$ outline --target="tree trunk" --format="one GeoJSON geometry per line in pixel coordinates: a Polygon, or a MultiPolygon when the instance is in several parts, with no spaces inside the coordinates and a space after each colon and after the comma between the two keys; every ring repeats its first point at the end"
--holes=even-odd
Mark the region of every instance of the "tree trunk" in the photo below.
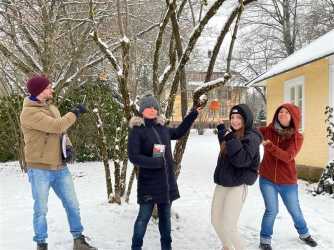
{"type": "Polygon", "coordinates": [[[133,183],[135,177],[138,173],[136,172],[138,172],[137,167],[134,166],[130,176],[128,187],[126,195],[126,199],[124,200],[128,203],[129,202],[129,198],[130,196],[133,183]]]}

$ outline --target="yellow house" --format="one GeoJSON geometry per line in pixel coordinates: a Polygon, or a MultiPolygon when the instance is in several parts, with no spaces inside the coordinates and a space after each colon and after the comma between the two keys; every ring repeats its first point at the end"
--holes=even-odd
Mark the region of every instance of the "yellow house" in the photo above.
{"type": "Polygon", "coordinates": [[[297,159],[298,170],[299,176],[309,179],[317,179],[328,162],[334,158],[334,150],[328,144],[324,112],[326,106],[334,107],[334,29],[278,63],[266,72],[250,82],[249,86],[266,86],[267,108],[267,123],[271,121],[275,110],[282,102],[291,102],[299,106],[302,112],[302,122],[301,131],[304,137],[304,143],[297,159]]]}

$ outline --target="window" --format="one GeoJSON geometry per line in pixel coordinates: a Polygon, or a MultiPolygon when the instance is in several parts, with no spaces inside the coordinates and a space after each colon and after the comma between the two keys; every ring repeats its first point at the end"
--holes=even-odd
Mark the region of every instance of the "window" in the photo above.
{"type": "Polygon", "coordinates": [[[304,87],[304,76],[303,76],[288,80],[284,82],[284,101],[292,103],[299,107],[301,111],[302,119],[300,126],[300,130],[303,131],[304,127],[304,119],[305,107],[304,102],[305,104],[304,87]]]}

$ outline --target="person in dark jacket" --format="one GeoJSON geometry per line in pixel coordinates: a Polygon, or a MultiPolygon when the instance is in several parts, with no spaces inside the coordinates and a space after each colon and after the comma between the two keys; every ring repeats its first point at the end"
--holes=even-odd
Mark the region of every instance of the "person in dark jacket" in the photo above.
{"type": "Polygon", "coordinates": [[[194,109],[186,116],[181,124],[176,128],[165,127],[163,118],[159,116],[159,104],[153,96],[147,95],[142,98],[139,103],[139,109],[140,117],[133,117],[130,121],[130,131],[128,141],[128,153],[129,159],[134,165],[139,167],[139,171],[137,183],[137,201],[140,206],[138,215],[134,225],[134,231],[132,239],[132,250],[142,250],[143,240],[146,231],[147,225],[151,217],[155,203],[158,209],[159,223],[159,229],[161,237],[161,250],[171,250],[171,206],[172,202],[180,197],[174,171],[174,163],[171,148],[171,140],[178,140],[188,132],[198,115],[198,112],[201,108],[194,109]]]}
{"type": "Polygon", "coordinates": [[[295,162],[295,158],[301,148],[303,141],[303,135],[298,131],[301,119],[300,111],[298,107],[292,104],[287,103],[279,106],[275,113],[272,122],[267,126],[259,129],[264,138],[263,144],[265,149],[264,158],[260,166],[260,178],[259,182],[260,188],[265,204],[265,211],[262,219],[260,237],[260,248],[264,250],[272,250],[271,241],[275,219],[278,212],[279,205],[278,200],[278,194],[280,195],[294,222],[295,227],[299,235],[300,239],[314,248],[317,244],[311,236],[304,218],[299,204],[298,193],[297,175],[295,162]]]}
{"type": "Polygon", "coordinates": [[[259,147],[262,141],[262,137],[258,131],[253,128],[253,116],[251,111],[247,105],[240,104],[233,107],[230,112],[230,130],[226,129],[223,123],[217,125],[218,133],[218,137],[221,149],[214,175],[214,182],[217,184],[215,189],[212,203],[211,220],[215,230],[223,245],[223,250],[239,250],[244,249],[244,245],[238,233],[237,225],[241,210],[247,195],[247,185],[252,185],[256,181],[258,174],[258,168],[260,161],[259,147]]]}

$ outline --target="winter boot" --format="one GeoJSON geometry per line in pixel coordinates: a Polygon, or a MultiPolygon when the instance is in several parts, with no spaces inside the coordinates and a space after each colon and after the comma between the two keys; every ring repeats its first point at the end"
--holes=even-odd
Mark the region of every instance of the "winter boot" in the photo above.
{"type": "Polygon", "coordinates": [[[301,238],[300,236],[300,239],[308,245],[312,247],[316,247],[317,246],[317,242],[310,236],[309,236],[305,238],[301,238]]]}
{"type": "Polygon", "coordinates": [[[86,242],[86,237],[83,235],[82,235],[78,238],[74,239],[74,241],[73,250],[98,250],[97,248],[93,247],[86,242]]]}
{"type": "Polygon", "coordinates": [[[259,248],[262,250],[272,250],[272,248],[270,244],[260,243],[259,248]]]}
{"type": "Polygon", "coordinates": [[[38,243],[37,246],[37,250],[48,250],[48,244],[46,243],[38,243]]]}

